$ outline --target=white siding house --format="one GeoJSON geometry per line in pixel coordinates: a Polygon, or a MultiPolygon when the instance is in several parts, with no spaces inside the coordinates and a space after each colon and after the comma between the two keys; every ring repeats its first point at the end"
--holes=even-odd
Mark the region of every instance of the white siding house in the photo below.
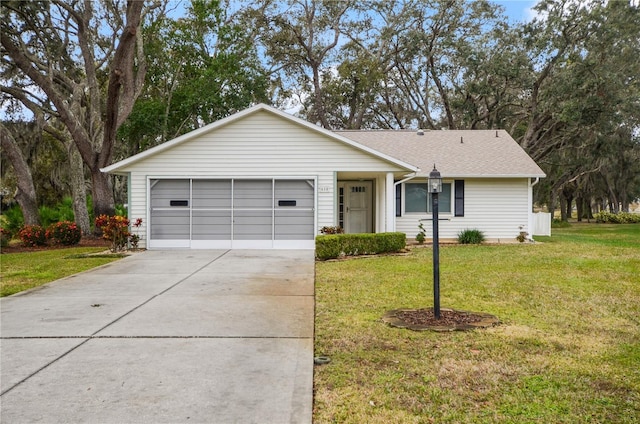
{"type": "MultiPolygon", "coordinates": [[[[324,226],[343,226],[347,232],[368,232],[403,231],[410,237],[415,237],[419,220],[427,218],[427,213],[414,204],[406,205],[405,198],[415,203],[420,181],[430,170],[421,158],[403,148],[398,135],[417,137],[415,133],[387,131],[373,132],[332,132],[268,106],[260,104],[107,167],[102,171],[128,176],[129,218],[142,218],[140,246],[150,248],[314,248],[314,238],[324,226]]],[[[516,160],[520,172],[508,174],[503,168],[488,174],[447,172],[448,164],[437,162],[450,191],[450,210],[456,209],[454,189],[464,183],[464,216],[440,212],[451,219],[441,225],[443,238],[454,237],[463,228],[479,228],[491,239],[509,239],[518,235],[520,225],[526,231],[530,224],[532,178],[544,177],[543,173],[506,132],[500,132],[500,143],[508,144],[512,151],[510,161],[516,160]]]]}

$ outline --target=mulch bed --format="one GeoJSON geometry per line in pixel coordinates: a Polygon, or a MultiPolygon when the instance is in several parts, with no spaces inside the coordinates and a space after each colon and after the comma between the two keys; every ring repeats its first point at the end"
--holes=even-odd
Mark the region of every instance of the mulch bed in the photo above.
{"type": "Polygon", "coordinates": [[[17,253],[32,252],[48,250],[69,248],[74,247],[104,247],[105,250],[110,248],[110,242],[101,238],[93,237],[83,237],[79,244],[71,246],[57,245],[50,245],[34,247],[25,247],[19,242],[17,243],[13,242],[10,246],[4,247],[0,250],[1,254],[17,253]]]}
{"type": "Polygon", "coordinates": [[[434,331],[446,331],[467,330],[490,327],[499,324],[499,319],[496,317],[487,313],[463,311],[446,308],[440,308],[440,318],[436,319],[433,308],[426,308],[422,309],[400,309],[389,311],[383,316],[382,320],[392,326],[400,328],[406,328],[417,331],[431,330],[434,331]]]}

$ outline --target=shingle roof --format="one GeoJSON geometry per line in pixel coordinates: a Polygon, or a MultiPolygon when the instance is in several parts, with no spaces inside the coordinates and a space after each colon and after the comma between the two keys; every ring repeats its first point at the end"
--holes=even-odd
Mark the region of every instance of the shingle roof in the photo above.
{"type": "Polygon", "coordinates": [[[370,130],[368,131],[334,131],[342,136],[390,156],[419,167],[420,171],[419,175],[427,175],[435,165],[443,177],[545,177],[543,171],[505,130],[424,130],[423,136],[414,131],[370,130]]]}

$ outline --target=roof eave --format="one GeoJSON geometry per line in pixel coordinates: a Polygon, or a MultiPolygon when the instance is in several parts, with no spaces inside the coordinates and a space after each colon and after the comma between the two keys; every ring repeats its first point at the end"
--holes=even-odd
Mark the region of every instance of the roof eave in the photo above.
{"type": "MultiPolygon", "coordinates": [[[[541,173],[543,174],[451,174],[441,173],[441,178],[476,178],[480,179],[497,178],[501,179],[514,178],[545,178],[547,174],[541,173]]],[[[418,173],[417,177],[428,177],[429,173],[418,173]]]]}

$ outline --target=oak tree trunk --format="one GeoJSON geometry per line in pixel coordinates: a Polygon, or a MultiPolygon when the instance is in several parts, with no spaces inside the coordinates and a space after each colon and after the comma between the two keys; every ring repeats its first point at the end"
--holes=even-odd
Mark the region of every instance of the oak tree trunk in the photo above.
{"type": "Polygon", "coordinates": [[[113,194],[109,175],[103,173],[98,169],[96,173],[93,169],[91,172],[94,213],[96,217],[103,214],[108,215],[114,215],[115,209],[113,194]]]}
{"type": "Polygon", "coordinates": [[[70,183],[72,194],[75,222],[81,230],[83,235],[87,235],[91,234],[91,227],[87,204],[84,170],[84,164],[81,157],[74,144],[71,142],[68,148],[70,171],[70,183]]]}
{"type": "Polygon", "coordinates": [[[40,225],[40,219],[38,209],[36,193],[31,172],[17,143],[6,127],[0,124],[0,144],[4,154],[11,164],[16,175],[17,183],[17,188],[15,198],[22,211],[25,225],[40,225]]]}

